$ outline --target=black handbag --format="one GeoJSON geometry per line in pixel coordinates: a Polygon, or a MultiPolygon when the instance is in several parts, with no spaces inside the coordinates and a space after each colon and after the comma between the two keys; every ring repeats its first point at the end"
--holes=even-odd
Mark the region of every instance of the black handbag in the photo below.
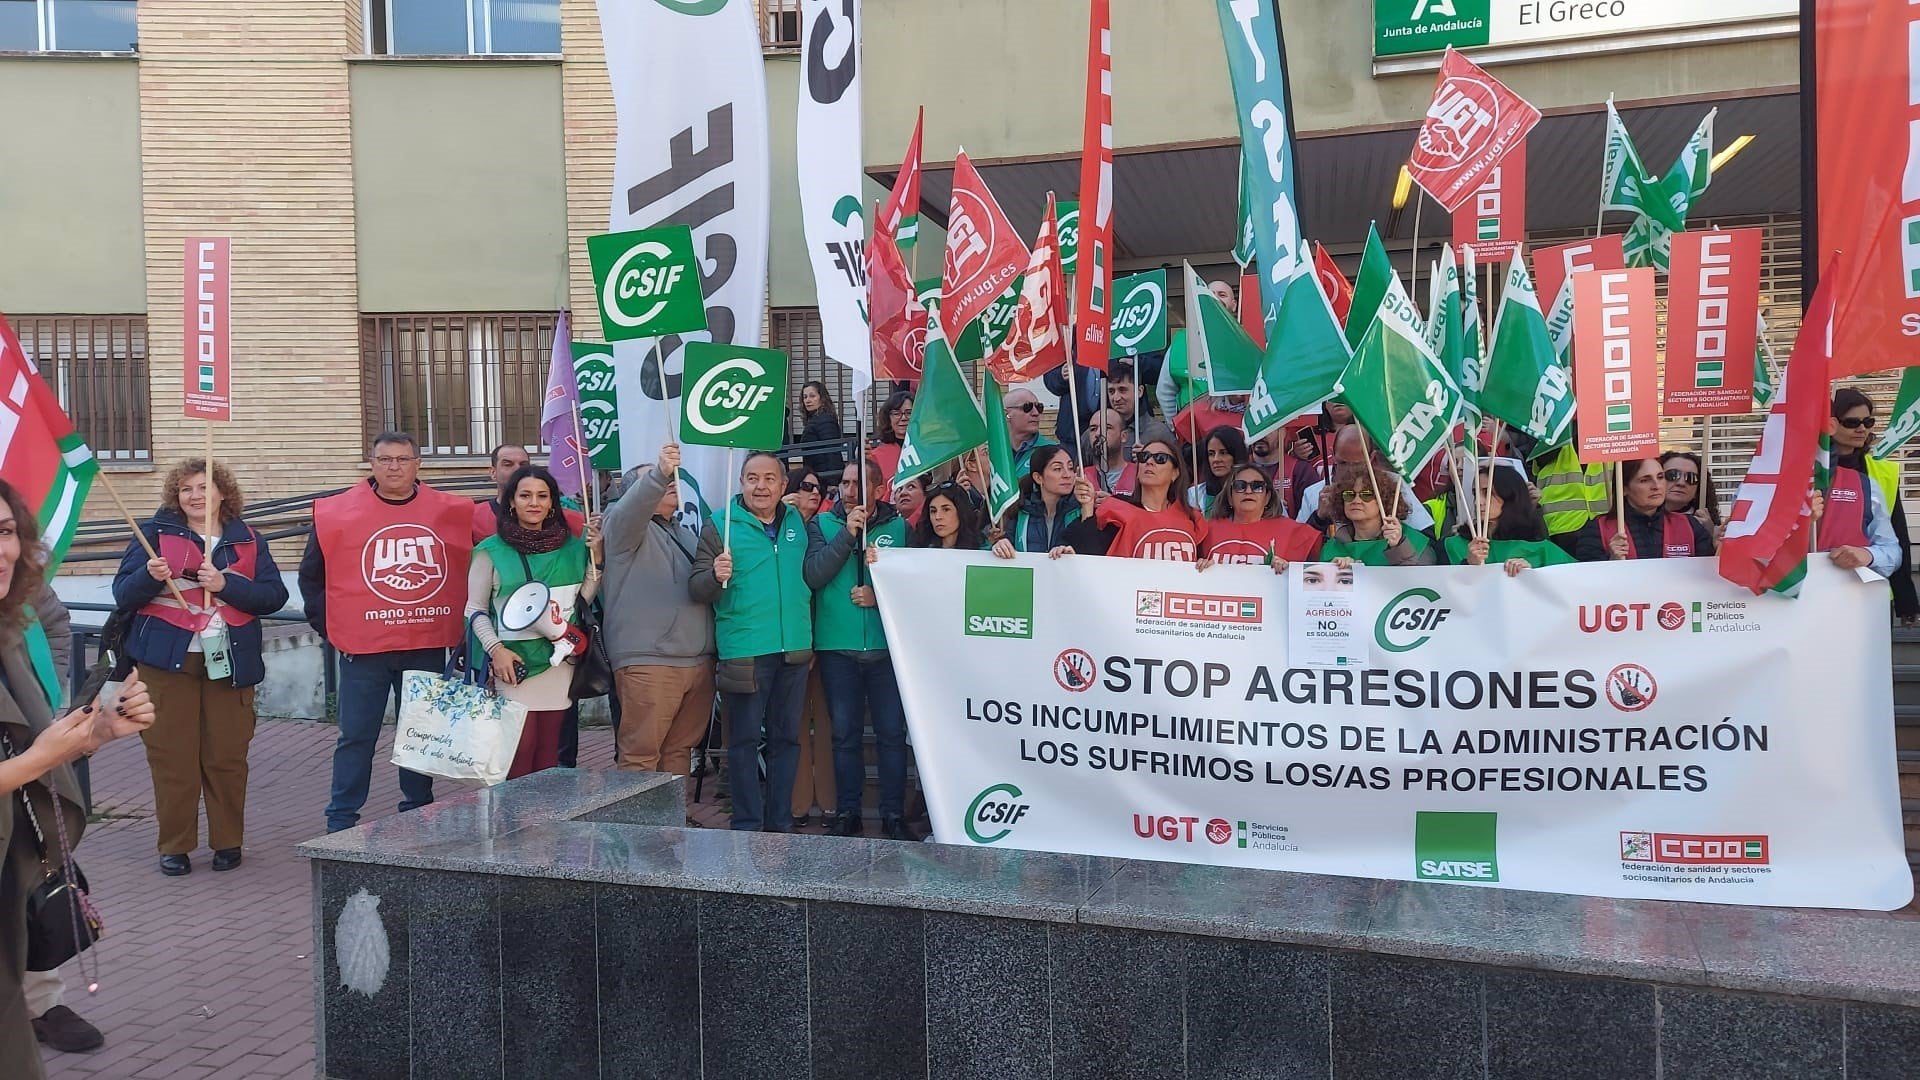
{"type": "Polygon", "coordinates": [[[602,630],[602,621],[593,604],[583,599],[576,601],[576,625],[587,637],[585,653],[575,660],[575,668],[570,686],[570,697],[574,702],[609,695],[614,689],[614,673],[602,630]]]}
{"type": "MultiPolygon", "coordinates": [[[[73,859],[55,794],[55,822],[61,858],[57,867],[49,863],[47,839],[24,786],[18,791],[36,840],[44,876],[26,900],[27,946],[27,970],[41,972],[57,969],[92,946],[105,929],[89,897],[86,879],[73,859]]],[[[15,756],[12,740],[0,731],[0,750],[9,758],[15,756]]]]}

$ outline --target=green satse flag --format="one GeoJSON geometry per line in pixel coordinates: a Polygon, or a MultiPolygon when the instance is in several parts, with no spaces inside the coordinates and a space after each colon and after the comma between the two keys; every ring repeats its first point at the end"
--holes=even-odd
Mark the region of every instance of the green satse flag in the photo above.
{"type": "Polygon", "coordinates": [[[1424,339],[1429,349],[1441,362],[1462,394],[1464,413],[1470,425],[1476,422],[1479,413],[1467,390],[1469,384],[1465,369],[1466,350],[1463,305],[1459,272],[1450,245],[1443,245],[1442,256],[1430,278],[1429,316],[1424,339]]]}
{"type": "Polygon", "coordinates": [[[1238,232],[1231,257],[1244,271],[1252,264],[1255,257],[1254,229],[1250,196],[1251,185],[1249,160],[1243,154],[1238,183],[1238,232]]]}
{"type": "Polygon", "coordinates": [[[1495,319],[1484,382],[1478,403],[1485,413],[1536,439],[1540,453],[1562,445],[1570,433],[1575,404],[1570,370],[1556,353],[1524,260],[1514,259],[1510,266],[1502,299],[1495,319]]]}
{"type": "MultiPolygon", "coordinates": [[[[1872,451],[1873,456],[1885,459],[1895,453],[1920,431],[1920,367],[1908,367],[1904,371],[1888,426],[1872,451]]],[[[1758,368],[1756,374],[1756,400],[1759,396],[1758,368]]],[[[1760,359],[1759,364],[1764,366],[1765,361],[1760,359]]]]}
{"type": "Polygon", "coordinates": [[[985,396],[984,405],[987,449],[991,473],[986,501],[989,521],[996,521],[1019,500],[1015,461],[1000,386],[990,373],[985,376],[985,396]]]}
{"type": "Polygon", "coordinates": [[[1370,223],[1361,263],[1354,284],[1354,292],[1345,327],[1345,335],[1350,345],[1356,346],[1369,327],[1396,276],[1391,260],[1374,225],[1370,223]]]}
{"type": "Polygon", "coordinates": [[[1387,296],[1374,323],[1362,339],[1344,376],[1342,396],[1370,437],[1382,448],[1392,466],[1404,477],[1412,476],[1444,446],[1461,414],[1461,393],[1443,364],[1426,345],[1412,300],[1396,285],[1387,296]]]}
{"type": "Polygon", "coordinates": [[[1215,7],[1227,56],[1242,150],[1242,166],[1248,177],[1248,203],[1261,290],[1259,300],[1269,336],[1243,425],[1251,439],[1279,429],[1289,418],[1339,392],[1341,374],[1351,358],[1351,348],[1322,289],[1300,223],[1294,188],[1295,164],[1292,143],[1288,78],[1273,6],[1236,0],[1216,0],[1215,7]]]}
{"type": "Polygon", "coordinates": [[[1261,351],[1241,325],[1208,290],[1197,273],[1188,262],[1185,266],[1186,358],[1187,367],[1204,374],[1207,393],[1216,397],[1250,394],[1255,386],[1261,362],[1261,351]]]}
{"type": "Polygon", "coordinates": [[[926,473],[987,442],[987,428],[977,399],[937,324],[938,316],[930,312],[922,379],[893,482],[895,486],[926,473]]]}
{"type": "Polygon", "coordinates": [[[1460,370],[1460,382],[1468,426],[1478,429],[1483,417],[1479,396],[1485,381],[1485,366],[1483,360],[1482,323],[1476,291],[1476,266],[1472,247],[1461,247],[1460,280],[1461,284],[1462,326],[1464,349],[1460,370]]]}

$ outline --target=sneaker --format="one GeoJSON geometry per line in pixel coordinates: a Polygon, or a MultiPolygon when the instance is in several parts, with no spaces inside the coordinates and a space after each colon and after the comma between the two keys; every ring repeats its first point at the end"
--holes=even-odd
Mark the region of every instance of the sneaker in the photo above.
{"type": "Polygon", "coordinates": [[[101,1032],[64,1005],[52,1007],[46,1014],[31,1021],[36,1039],[54,1050],[66,1053],[84,1053],[96,1050],[104,1045],[104,1037],[101,1032]]]}

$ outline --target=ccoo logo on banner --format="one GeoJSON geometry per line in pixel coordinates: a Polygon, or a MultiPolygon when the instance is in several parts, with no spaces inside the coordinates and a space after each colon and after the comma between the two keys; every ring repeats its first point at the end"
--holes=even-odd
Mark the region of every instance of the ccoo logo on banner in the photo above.
{"type": "Polygon", "coordinates": [[[1289,581],[1264,567],[1219,565],[1197,578],[1190,565],[1134,559],[1000,561],[985,553],[906,550],[879,560],[873,577],[936,835],[942,842],[1609,896],[1771,905],[1898,909],[1912,900],[1888,731],[1892,707],[1884,590],[1817,560],[1798,600],[1752,595],[1719,577],[1710,559],[1563,566],[1529,572],[1525,589],[1479,566],[1373,569],[1355,575],[1353,617],[1370,654],[1351,667],[1313,667],[1291,658],[1289,581]],[[1812,656],[1841,667],[1818,676],[1779,657],[1812,656]]]}

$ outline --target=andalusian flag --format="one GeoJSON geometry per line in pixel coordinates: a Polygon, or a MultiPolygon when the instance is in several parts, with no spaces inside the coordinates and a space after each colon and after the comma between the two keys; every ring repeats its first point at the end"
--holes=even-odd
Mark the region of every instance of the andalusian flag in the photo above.
{"type": "Polygon", "coordinates": [[[95,457],[60,406],[57,397],[23,349],[11,326],[0,316],[0,386],[5,388],[6,406],[0,410],[0,476],[18,490],[29,506],[35,507],[42,542],[49,552],[49,573],[59,566],[74,536],[97,469],[95,457]]]}

